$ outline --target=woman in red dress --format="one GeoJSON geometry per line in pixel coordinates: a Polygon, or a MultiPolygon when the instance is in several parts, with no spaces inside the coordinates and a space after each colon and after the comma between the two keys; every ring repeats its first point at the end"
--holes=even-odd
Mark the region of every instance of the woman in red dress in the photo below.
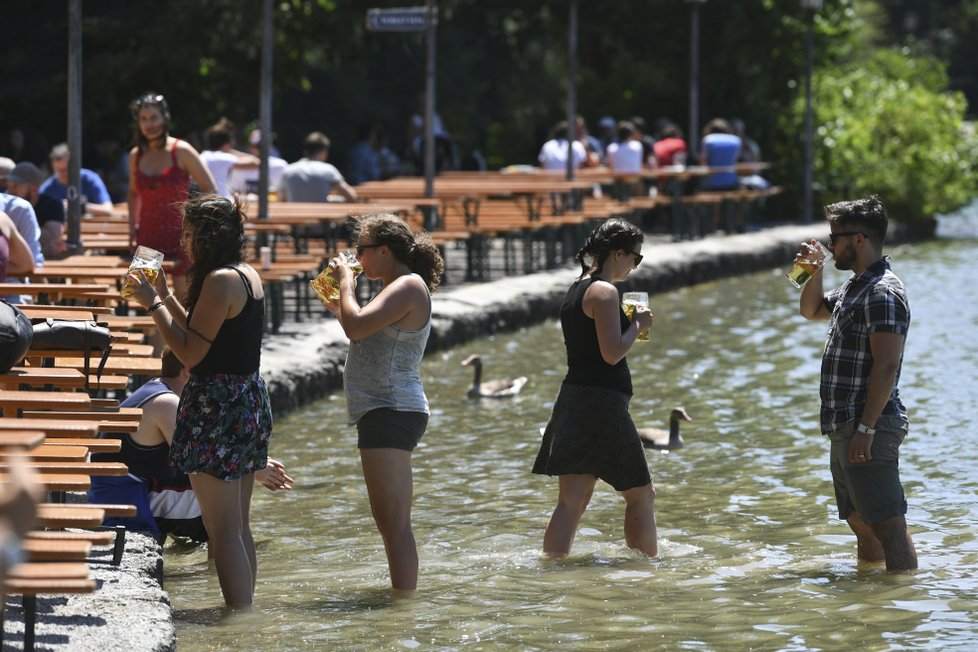
{"type": "Polygon", "coordinates": [[[215,182],[196,150],[188,143],[168,135],[170,112],[164,96],[147,92],[132,102],[131,110],[136,121],[135,132],[136,145],[130,155],[130,182],[128,195],[130,242],[132,246],[144,245],[162,252],[166,260],[174,261],[175,265],[171,273],[176,296],[184,298],[186,289],[186,273],[189,263],[180,245],[180,236],[183,220],[183,205],[189,197],[191,179],[195,182],[201,193],[215,192],[215,182]]]}

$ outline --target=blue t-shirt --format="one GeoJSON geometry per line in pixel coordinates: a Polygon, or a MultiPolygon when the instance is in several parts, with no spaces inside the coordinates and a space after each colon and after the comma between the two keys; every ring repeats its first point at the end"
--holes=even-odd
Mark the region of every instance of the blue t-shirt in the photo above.
{"type": "MultiPolygon", "coordinates": [[[[714,133],[706,135],[702,142],[705,164],[712,167],[732,167],[737,160],[741,147],[741,139],[734,134],[714,133]]],[[[712,190],[730,189],[738,187],[738,175],[733,170],[729,172],[722,172],[709,175],[706,180],[706,188],[712,190]]]]}
{"type": "MultiPolygon", "coordinates": [[[[80,172],[80,180],[81,192],[84,202],[100,204],[105,203],[111,203],[111,199],[104,183],[97,173],[87,169],[82,168],[80,172]]],[[[67,187],[60,182],[55,175],[45,181],[40,187],[39,192],[61,201],[67,199],[67,187]]]]}

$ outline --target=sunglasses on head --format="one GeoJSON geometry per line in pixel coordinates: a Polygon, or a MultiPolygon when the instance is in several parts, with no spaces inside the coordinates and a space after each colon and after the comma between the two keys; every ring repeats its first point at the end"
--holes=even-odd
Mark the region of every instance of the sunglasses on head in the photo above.
{"type": "Polygon", "coordinates": [[[134,118],[136,118],[140,109],[149,106],[159,106],[164,114],[168,112],[168,106],[165,97],[161,94],[145,94],[132,101],[131,108],[134,118]]]}

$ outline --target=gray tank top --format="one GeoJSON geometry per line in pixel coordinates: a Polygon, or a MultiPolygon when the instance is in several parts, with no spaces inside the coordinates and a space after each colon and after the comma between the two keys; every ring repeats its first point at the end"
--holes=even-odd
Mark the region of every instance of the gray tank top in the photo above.
{"type": "Polygon", "coordinates": [[[419,330],[404,330],[391,325],[359,341],[351,341],[344,371],[344,384],[350,424],[355,424],[369,411],[380,408],[388,408],[396,411],[430,413],[428,402],[423,390],[420,375],[420,364],[431,329],[431,306],[429,293],[429,314],[426,324],[419,330]]]}

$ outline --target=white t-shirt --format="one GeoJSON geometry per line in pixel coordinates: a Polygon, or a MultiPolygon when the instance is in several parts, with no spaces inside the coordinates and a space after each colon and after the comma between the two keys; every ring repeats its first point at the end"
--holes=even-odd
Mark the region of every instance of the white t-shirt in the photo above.
{"type": "MultiPolygon", "coordinates": [[[[258,192],[259,168],[236,168],[231,171],[228,181],[228,186],[239,193],[258,192]]],[[[276,191],[279,187],[282,174],[288,164],[284,159],[274,156],[269,156],[268,164],[269,168],[269,188],[276,191]]]]}
{"type": "Polygon", "coordinates": [[[210,171],[214,179],[217,193],[228,198],[232,197],[228,186],[229,175],[232,169],[237,162],[238,157],[233,154],[221,151],[206,150],[201,153],[201,158],[210,171]]]}
{"type": "Polygon", "coordinates": [[[643,158],[643,148],[641,142],[631,139],[622,143],[613,143],[608,146],[606,154],[608,165],[611,169],[617,172],[634,173],[641,171],[643,158]]]}
{"type": "MultiPolygon", "coordinates": [[[[566,139],[552,139],[544,144],[539,153],[538,159],[542,168],[546,170],[562,170],[566,169],[567,156],[567,143],[566,139]]],[[[575,168],[579,168],[587,156],[583,144],[575,140],[572,145],[574,159],[573,163],[575,168]]]]}

